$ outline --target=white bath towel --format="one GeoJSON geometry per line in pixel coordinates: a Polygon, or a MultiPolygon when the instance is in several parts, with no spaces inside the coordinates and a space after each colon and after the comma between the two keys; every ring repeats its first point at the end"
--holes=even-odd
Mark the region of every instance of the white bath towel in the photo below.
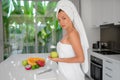
{"type": "Polygon", "coordinates": [[[83,50],[85,59],[84,63],[81,64],[82,68],[85,74],[86,72],[87,74],[88,68],[88,52],[87,51],[89,47],[88,42],[84,28],[83,24],[78,12],[77,11],[76,7],[75,6],[71,1],[67,0],[60,0],[57,5],[57,10],[56,17],[58,15],[58,11],[61,9],[67,14],[73,23],[74,26],[79,33],[80,37],[83,50]]]}
{"type": "MultiPolygon", "coordinates": [[[[85,76],[83,72],[81,66],[80,68],[80,63],[70,63],[58,62],[59,66],[58,64],[59,71],[66,77],[66,80],[85,80],[85,76]]],[[[68,44],[63,44],[62,42],[58,42],[57,45],[57,50],[59,54],[59,57],[62,58],[68,58],[76,56],[75,55],[75,53],[72,47],[72,45],[68,44]]]]}

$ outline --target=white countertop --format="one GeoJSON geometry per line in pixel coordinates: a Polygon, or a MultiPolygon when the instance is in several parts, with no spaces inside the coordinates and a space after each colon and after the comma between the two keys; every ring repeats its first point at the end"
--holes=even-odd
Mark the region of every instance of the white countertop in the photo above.
{"type": "Polygon", "coordinates": [[[114,55],[104,55],[107,57],[120,62],[120,55],[116,54],[114,55]]]}
{"type": "Polygon", "coordinates": [[[64,76],[61,74],[57,68],[57,66],[58,68],[57,63],[51,61],[47,59],[47,58],[49,54],[45,53],[47,54],[44,53],[40,54],[35,53],[33,54],[18,54],[10,56],[9,58],[4,61],[0,63],[0,80],[66,80],[64,76]],[[22,60],[24,60],[28,58],[29,57],[40,57],[45,58],[47,62],[45,66],[46,67],[42,67],[38,69],[34,70],[25,70],[24,66],[21,64],[22,60]],[[42,74],[38,75],[37,73],[39,73],[39,72],[44,70],[48,68],[48,67],[53,69],[52,70],[52,71],[42,74]],[[52,64],[52,65],[49,64],[53,63],[52,64]]]}
{"type": "Polygon", "coordinates": [[[93,52],[91,54],[95,55],[103,59],[106,58],[114,60],[119,63],[120,63],[120,54],[108,55],[104,55],[99,53],[93,52]]]}

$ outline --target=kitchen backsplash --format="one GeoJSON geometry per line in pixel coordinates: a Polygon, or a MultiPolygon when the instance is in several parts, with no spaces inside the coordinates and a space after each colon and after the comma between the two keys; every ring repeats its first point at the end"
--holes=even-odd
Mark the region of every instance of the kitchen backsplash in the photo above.
{"type": "Polygon", "coordinates": [[[107,43],[108,48],[110,48],[112,50],[120,50],[120,25],[102,25],[100,28],[100,41],[103,43],[107,43]]]}

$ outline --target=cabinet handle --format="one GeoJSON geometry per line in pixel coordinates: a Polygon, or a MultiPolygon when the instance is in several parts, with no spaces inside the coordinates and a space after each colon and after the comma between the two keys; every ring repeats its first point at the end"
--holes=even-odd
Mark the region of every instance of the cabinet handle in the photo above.
{"type": "Polygon", "coordinates": [[[110,78],[111,78],[113,77],[106,73],[104,74],[110,78]]]}
{"type": "Polygon", "coordinates": [[[107,60],[105,61],[111,64],[113,63],[107,60]]]}
{"type": "Polygon", "coordinates": [[[112,69],[108,67],[105,67],[106,69],[112,71],[112,69]]]}

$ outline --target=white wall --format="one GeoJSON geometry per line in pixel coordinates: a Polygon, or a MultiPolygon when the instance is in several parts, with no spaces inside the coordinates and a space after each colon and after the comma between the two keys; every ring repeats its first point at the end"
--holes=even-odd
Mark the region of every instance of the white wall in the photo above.
{"type": "Polygon", "coordinates": [[[2,19],[2,4],[1,0],[0,1],[0,62],[4,61],[3,60],[3,32],[2,19]]]}
{"type": "Polygon", "coordinates": [[[96,28],[92,26],[92,21],[91,23],[92,18],[91,13],[91,1],[89,0],[81,0],[81,15],[85,28],[87,35],[90,47],[90,50],[92,48],[92,44],[97,41],[100,40],[100,29],[101,28],[97,27],[96,28]]]}

